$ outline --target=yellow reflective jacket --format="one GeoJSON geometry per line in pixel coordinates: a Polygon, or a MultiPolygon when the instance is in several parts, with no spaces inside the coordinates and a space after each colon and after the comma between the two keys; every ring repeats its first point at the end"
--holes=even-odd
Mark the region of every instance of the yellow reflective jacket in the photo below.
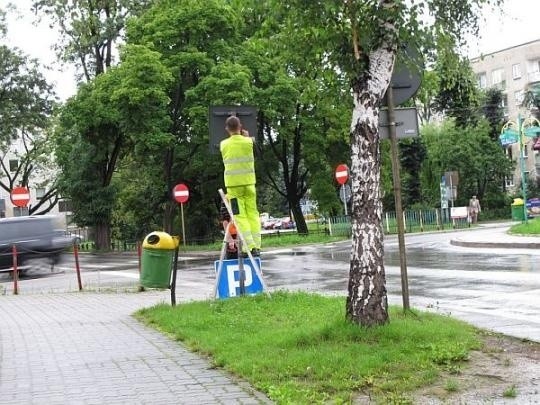
{"type": "Polygon", "coordinates": [[[256,184],[254,163],[253,144],[253,140],[246,136],[235,134],[219,143],[224,165],[224,179],[226,187],[232,187],[256,184]]]}

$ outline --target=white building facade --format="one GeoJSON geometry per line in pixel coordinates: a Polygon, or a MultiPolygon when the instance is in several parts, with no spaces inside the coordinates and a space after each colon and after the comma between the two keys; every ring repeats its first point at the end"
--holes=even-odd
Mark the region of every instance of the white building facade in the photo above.
{"type": "MultiPolygon", "coordinates": [[[[29,172],[27,187],[29,191],[30,199],[26,207],[18,207],[12,203],[10,196],[11,192],[0,186],[0,218],[29,215],[30,209],[37,206],[46,196],[57,174],[57,170],[51,162],[52,159],[47,162],[28,161],[28,147],[31,142],[27,139],[26,145],[24,139],[20,138],[12,142],[8,149],[0,152],[1,167],[0,170],[0,180],[1,184],[9,189],[15,187],[20,186],[24,170],[24,165],[30,164],[32,168],[29,172]]],[[[47,214],[59,216],[67,227],[71,220],[71,214],[68,202],[61,200],[53,205],[47,214]]],[[[51,204],[48,202],[38,209],[36,213],[40,213],[51,204]]]]}
{"type": "MultiPolygon", "coordinates": [[[[471,59],[471,66],[476,75],[480,88],[486,89],[494,87],[503,90],[503,105],[505,109],[506,121],[517,122],[519,115],[522,120],[532,117],[532,112],[522,104],[525,94],[532,86],[540,85],[540,39],[471,59]]],[[[540,179],[540,153],[532,149],[536,140],[532,138],[525,138],[527,142],[524,146],[523,157],[527,182],[533,182],[537,184],[540,179]]],[[[506,182],[507,187],[512,190],[520,186],[521,182],[520,156],[519,143],[506,146],[506,154],[516,162],[516,169],[512,178],[508,178],[506,182]]]]}

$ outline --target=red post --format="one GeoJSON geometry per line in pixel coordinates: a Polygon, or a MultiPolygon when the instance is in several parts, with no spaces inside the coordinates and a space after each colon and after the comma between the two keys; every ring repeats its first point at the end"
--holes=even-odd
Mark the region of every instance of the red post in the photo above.
{"type": "Polygon", "coordinates": [[[76,269],[78,283],[79,291],[82,291],[82,284],[81,280],[80,269],[78,253],[78,244],[76,243],[75,242],[73,246],[74,248],[74,254],[76,269]]]}
{"type": "Polygon", "coordinates": [[[137,241],[137,251],[138,263],[138,267],[139,275],[141,272],[141,256],[142,254],[141,245],[140,241],[137,241]]]}
{"type": "Polygon", "coordinates": [[[13,266],[13,270],[14,290],[14,294],[18,296],[18,277],[17,258],[17,251],[16,244],[12,246],[13,266]]]}

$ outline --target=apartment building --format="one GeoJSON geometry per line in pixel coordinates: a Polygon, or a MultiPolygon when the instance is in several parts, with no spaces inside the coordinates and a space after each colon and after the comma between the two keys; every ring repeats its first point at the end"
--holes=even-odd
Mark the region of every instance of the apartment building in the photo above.
{"type": "MultiPolygon", "coordinates": [[[[503,90],[503,103],[507,120],[517,122],[518,114],[524,119],[532,116],[531,111],[523,105],[524,94],[533,86],[540,86],[540,39],[508,48],[496,52],[471,59],[471,66],[477,77],[479,86],[484,89],[494,87],[503,90]]],[[[523,155],[525,166],[525,174],[530,182],[540,182],[540,153],[532,149],[536,139],[527,138],[527,143],[524,147],[523,155]]],[[[519,162],[512,178],[507,179],[507,187],[512,190],[521,185],[521,174],[519,162]]],[[[506,147],[507,154],[516,161],[519,157],[519,144],[518,143],[506,147]]]]}

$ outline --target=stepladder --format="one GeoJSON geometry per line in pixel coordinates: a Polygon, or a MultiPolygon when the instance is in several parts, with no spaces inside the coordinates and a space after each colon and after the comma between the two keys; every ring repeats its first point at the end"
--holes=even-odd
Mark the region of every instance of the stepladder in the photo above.
{"type": "Polygon", "coordinates": [[[226,298],[238,296],[255,294],[263,292],[269,295],[263,276],[261,268],[261,261],[259,257],[253,257],[252,253],[247,248],[243,254],[243,246],[247,246],[242,230],[235,221],[235,217],[230,203],[222,189],[219,189],[220,196],[229,216],[229,220],[224,230],[224,237],[219,259],[214,264],[216,272],[216,279],[214,293],[214,298],[226,298]],[[231,246],[233,243],[237,253],[237,257],[231,258],[231,246]],[[235,238],[232,233],[235,229],[235,238]]]}

